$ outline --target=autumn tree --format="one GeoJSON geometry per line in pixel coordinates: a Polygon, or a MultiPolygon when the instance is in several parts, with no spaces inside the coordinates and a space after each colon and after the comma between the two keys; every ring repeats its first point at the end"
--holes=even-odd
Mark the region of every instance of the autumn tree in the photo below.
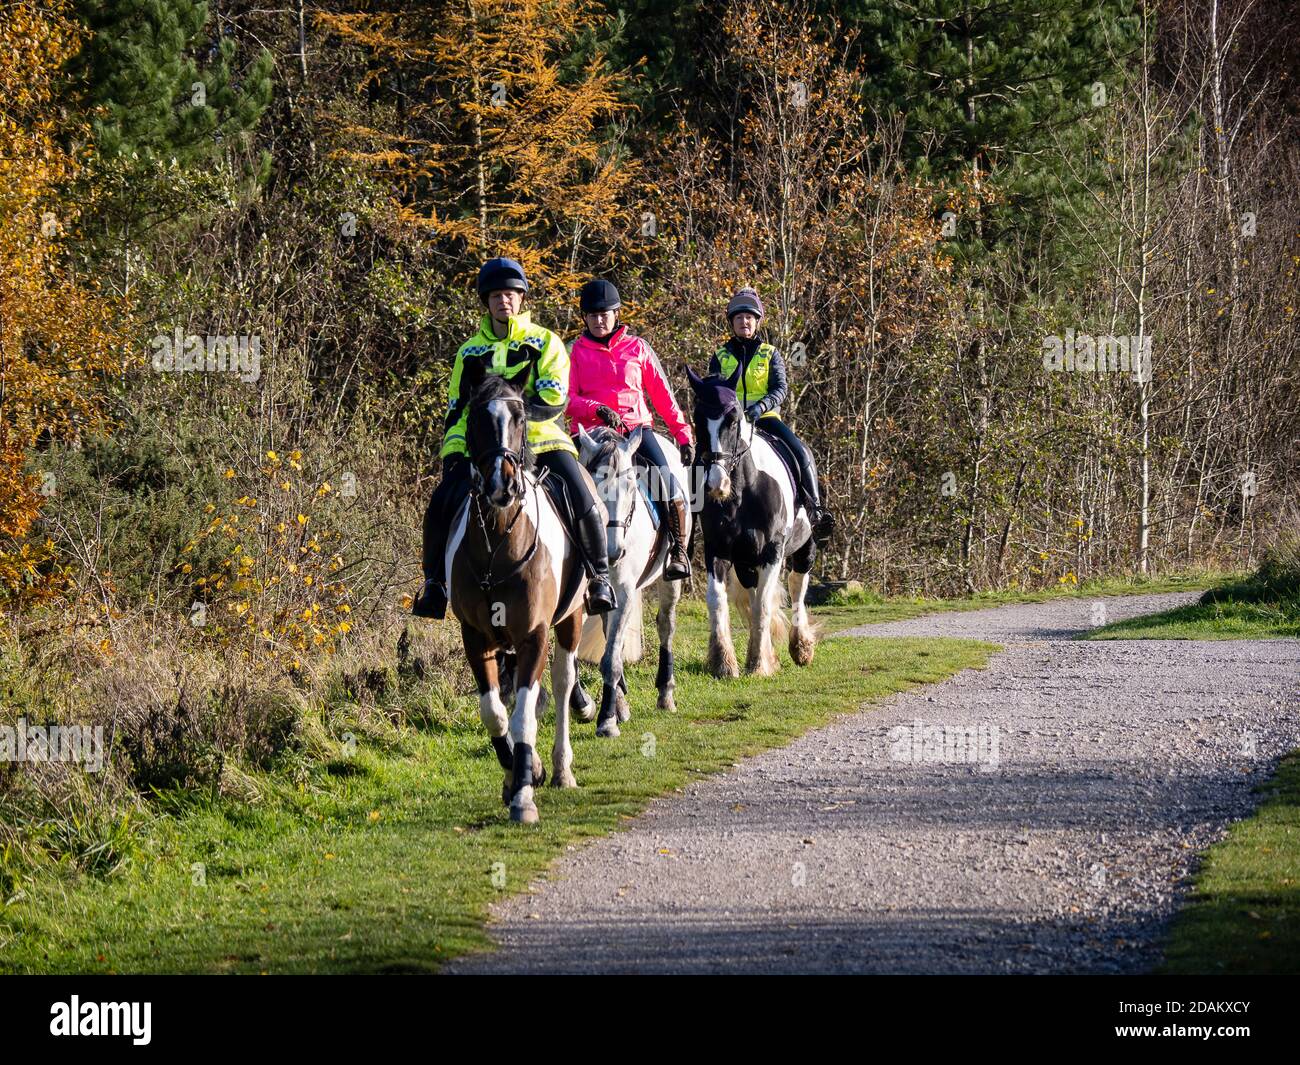
{"type": "Polygon", "coordinates": [[[899,485],[912,479],[886,416],[898,394],[929,392],[938,354],[935,339],[947,333],[955,313],[930,203],[933,190],[908,180],[899,169],[900,128],[864,115],[857,98],[861,72],[846,55],[853,42],[811,19],[807,11],[761,0],[746,0],[733,6],[722,23],[715,76],[733,102],[731,111],[706,127],[684,123],[655,162],[651,191],[658,234],[658,283],[645,293],[645,323],[662,353],[686,359],[702,371],[709,355],[727,334],[723,310],[728,295],[743,283],[755,285],[769,305],[763,329],[785,355],[791,390],[782,412],[817,451],[829,502],[841,514],[844,533],[831,545],[843,566],[860,565],[870,539],[862,530],[886,514],[885,497],[900,498],[899,485]]]}
{"type": "Polygon", "coordinates": [[[607,238],[633,167],[611,135],[611,123],[626,106],[618,96],[625,77],[610,69],[598,51],[577,74],[566,73],[565,60],[573,41],[596,26],[601,16],[576,0],[427,0],[398,8],[318,15],[320,24],[365,55],[369,66],[357,84],[369,103],[355,112],[339,108],[335,114],[336,156],[357,162],[392,181],[406,221],[431,234],[456,260],[462,275],[484,255],[510,254],[553,291],[571,290],[581,282],[580,269],[597,253],[612,250],[607,238]]]}
{"type": "Polygon", "coordinates": [[[45,497],[57,491],[57,484],[34,475],[28,464],[37,448],[54,439],[74,439],[104,423],[95,392],[95,375],[121,367],[111,329],[112,311],[90,283],[72,274],[63,261],[64,241],[77,227],[77,205],[63,192],[84,161],[60,146],[65,131],[56,93],[62,65],[75,53],[82,39],[63,2],[21,1],[10,6],[0,24],[0,441],[0,609],[47,596],[58,583],[48,545],[28,539],[45,497]]]}

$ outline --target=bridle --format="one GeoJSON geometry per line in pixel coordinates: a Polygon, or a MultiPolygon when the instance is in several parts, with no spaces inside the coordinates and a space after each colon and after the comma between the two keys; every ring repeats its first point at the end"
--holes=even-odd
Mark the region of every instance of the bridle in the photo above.
{"type": "MultiPolygon", "coordinates": [[[[493,577],[492,570],[498,553],[510,536],[524,508],[527,491],[524,461],[528,450],[526,434],[521,452],[502,444],[480,456],[470,456],[472,471],[470,494],[474,515],[489,555],[484,574],[475,574],[475,567],[467,556],[465,561],[481,590],[485,592],[517,576],[535,555],[540,538],[540,495],[542,483],[548,471],[544,469],[534,482],[535,510],[532,541],[524,554],[506,573],[493,577]],[[515,474],[511,480],[510,496],[515,505],[515,511],[502,535],[494,546],[491,541],[484,514],[485,495],[480,463],[498,459],[509,459],[514,465],[515,474]]],[[[488,501],[488,506],[495,510],[499,509],[488,501]]]]}
{"type": "MultiPolygon", "coordinates": [[[[738,430],[738,436],[744,447],[735,451],[717,451],[710,449],[701,450],[697,455],[701,460],[701,465],[708,466],[716,463],[722,465],[729,479],[733,477],[735,468],[739,462],[751,449],[750,441],[744,439],[743,424],[738,430]]],[[[726,408],[721,412],[724,416],[730,408],[726,408]]]]}
{"type": "MultiPolygon", "coordinates": [[[[606,523],[606,529],[622,529],[626,532],[631,526],[635,518],[641,493],[639,486],[635,486],[632,494],[632,500],[625,518],[621,519],[610,517],[606,523]]],[[[622,555],[622,549],[617,556],[610,555],[610,563],[616,562],[622,555]]],[[[617,479],[622,476],[623,471],[614,468],[613,476],[617,479]]],[[[630,470],[636,471],[634,463],[630,470]]]]}

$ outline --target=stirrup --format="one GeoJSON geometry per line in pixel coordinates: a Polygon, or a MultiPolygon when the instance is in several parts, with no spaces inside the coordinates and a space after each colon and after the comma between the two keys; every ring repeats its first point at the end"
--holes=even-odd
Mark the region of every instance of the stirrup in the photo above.
{"type": "Polygon", "coordinates": [[[442,584],[434,579],[425,579],[424,583],[412,604],[412,614],[418,617],[438,619],[444,619],[448,605],[448,594],[442,584]]]}
{"type": "Polygon", "coordinates": [[[691,573],[689,556],[686,556],[683,548],[683,558],[679,565],[674,565],[673,552],[670,548],[664,567],[664,579],[670,581],[676,581],[688,579],[691,573]]]}
{"type": "Polygon", "coordinates": [[[607,577],[601,575],[589,577],[585,604],[587,613],[595,615],[607,613],[617,607],[617,599],[607,577]],[[605,597],[596,594],[602,584],[608,593],[605,597]]]}

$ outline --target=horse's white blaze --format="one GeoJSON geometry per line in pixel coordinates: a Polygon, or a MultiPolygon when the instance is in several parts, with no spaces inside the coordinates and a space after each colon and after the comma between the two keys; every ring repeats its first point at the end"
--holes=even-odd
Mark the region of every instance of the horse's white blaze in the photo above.
{"type": "Polygon", "coordinates": [[[709,468],[706,480],[706,484],[710,497],[718,501],[726,500],[731,492],[731,486],[730,477],[720,464],[714,462],[709,468]]]}
{"type": "Polygon", "coordinates": [[[496,428],[497,440],[503,440],[507,439],[510,416],[510,405],[505,399],[497,399],[489,402],[484,406],[496,428]]]}
{"type": "Polygon", "coordinates": [[[480,716],[491,737],[495,738],[503,736],[507,731],[509,723],[506,708],[500,697],[498,688],[492,688],[488,692],[480,694],[480,716]]]}
{"type": "Polygon", "coordinates": [[[515,743],[524,743],[534,747],[536,743],[537,724],[535,710],[540,688],[539,683],[535,682],[517,691],[514,712],[510,720],[510,729],[512,738],[515,743]]]}

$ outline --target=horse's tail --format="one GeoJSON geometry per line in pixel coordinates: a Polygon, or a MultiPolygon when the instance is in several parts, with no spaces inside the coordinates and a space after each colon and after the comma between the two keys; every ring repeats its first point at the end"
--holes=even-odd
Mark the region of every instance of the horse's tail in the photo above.
{"type": "MultiPolygon", "coordinates": [[[[633,589],[628,609],[630,613],[625,625],[623,647],[623,661],[627,663],[640,661],[644,652],[643,635],[643,615],[640,589],[633,589]]],[[[598,663],[604,652],[606,644],[603,625],[599,616],[586,617],[577,655],[582,662],[598,663]]]]}
{"type": "MultiPolygon", "coordinates": [[[[771,636],[774,646],[787,640],[789,632],[789,621],[783,608],[784,599],[779,582],[775,582],[772,594],[774,602],[771,604],[770,617],[771,636]]],[[[750,592],[740,584],[733,567],[728,575],[728,588],[729,598],[740,614],[746,626],[750,624],[750,592]]]]}

